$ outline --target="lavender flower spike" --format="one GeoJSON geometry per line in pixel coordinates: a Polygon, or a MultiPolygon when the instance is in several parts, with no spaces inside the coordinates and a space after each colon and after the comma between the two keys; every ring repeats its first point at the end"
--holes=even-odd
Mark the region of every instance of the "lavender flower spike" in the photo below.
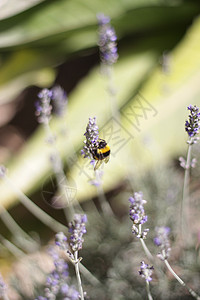
{"type": "Polygon", "coordinates": [[[48,124],[51,117],[52,105],[51,107],[50,103],[52,96],[52,91],[47,89],[43,89],[38,95],[39,99],[35,104],[36,109],[35,114],[37,117],[39,123],[48,124]]]}
{"type": "Polygon", "coordinates": [[[143,262],[142,260],[141,265],[139,272],[139,276],[140,275],[144,278],[145,278],[146,281],[149,282],[152,280],[151,275],[152,277],[153,269],[154,269],[152,265],[151,268],[149,265],[144,263],[144,260],[143,262]]]}
{"type": "Polygon", "coordinates": [[[56,116],[57,115],[58,117],[62,117],[65,111],[66,106],[68,102],[68,99],[65,91],[59,86],[56,86],[52,88],[52,98],[53,110],[56,116]]]}
{"type": "Polygon", "coordinates": [[[159,248],[160,246],[161,252],[159,252],[157,256],[162,260],[166,260],[170,256],[170,252],[171,250],[169,241],[168,236],[170,232],[170,228],[168,227],[156,227],[156,229],[155,229],[157,234],[155,238],[154,237],[154,242],[159,248]]]}
{"type": "Polygon", "coordinates": [[[81,149],[81,154],[84,155],[84,159],[85,158],[89,157],[92,161],[93,159],[92,153],[95,148],[96,148],[97,142],[99,138],[99,131],[98,127],[96,123],[96,117],[92,118],[89,118],[89,120],[88,124],[86,128],[86,132],[84,134],[86,138],[86,139],[84,142],[85,145],[84,146],[82,150],[81,149]]]}
{"type": "Polygon", "coordinates": [[[115,64],[118,58],[117,47],[117,46],[116,42],[117,38],[114,28],[110,26],[110,18],[106,16],[103,14],[98,14],[97,17],[99,25],[99,45],[101,60],[103,64],[110,65],[115,64]]]}
{"type": "Polygon", "coordinates": [[[46,281],[46,286],[44,290],[44,296],[46,297],[40,296],[36,299],[34,300],[51,300],[59,298],[60,299],[78,300],[79,298],[79,293],[75,288],[75,287],[70,285],[69,282],[69,278],[68,265],[66,261],[60,257],[60,253],[58,252],[56,248],[52,247],[49,251],[54,263],[54,268],[52,272],[47,276],[46,281]]]}
{"type": "Polygon", "coordinates": [[[130,205],[129,215],[131,220],[133,221],[132,232],[134,234],[139,238],[145,239],[149,229],[146,229],[142,232],[140,232],[140,226],[146,222],[147,222],[147,216],[145,215],[144,206],[145,202],[146,204],[146,200],[143,200],[143,193],[141,192],[136,192],[135,194],[134,192],[134,197],[130,197],[129,199],[130,205]]]}
{"type": "MultiPolygon", "coordinates": [[[[186,120],[185,125],[185,129],[188,134],[190,138],[194,138],[199,132],[200,124],[200,115],[199,108],[195,105],[190,105],[189,104],[188,109],[190,112],[189,116],[189,120],[186,120]]],[[[192,143],[196,143],[197,139],[193,139],[192,143]]]]}
{"type": "Polygon", "coordinates": [[[0,178],[4,178],[6,174],[6,169],[4,165],[0,165],[0,178]]]}
{"type": "Polygon", "coordinates": [[[70,245],[72,249],[74,252],[79,250],[82,249],[82,245],[84,241],[83,236],[86,232],[86,229],[85,224],[87,221],[87,216],[85,215],[75,214],[74,217],[74,221],[69,224],[69,232],[71,233],[70,240],[70,245]]]}

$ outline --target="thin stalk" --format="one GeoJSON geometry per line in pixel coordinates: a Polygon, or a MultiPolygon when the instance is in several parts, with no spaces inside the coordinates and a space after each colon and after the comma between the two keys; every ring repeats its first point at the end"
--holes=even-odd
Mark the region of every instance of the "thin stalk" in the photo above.
{"type": "Polygon", "coordinates": [[[115,118],[120,124],[120,114],[118,109],[117,102],[116,93],[117,95],[116,87],[114,83],[114,73],[113,66],[108,65],[103,65],[102,67],[104,75],[105,73],[105,78],[108,79],[107,84],[107,90],[109,98],[111,108],[111,112],[114,119],[115,118]]]}
{"type": "Polygon", "coordinates": [[[112,215],[114,215],[112,210],[107,200],[106,199],[102,185],[103,184],[100,181],[98,170],[96,170],[95,173],[96,178],[97,182],[100,182],[100,183],[101,184],[97,185],[97,189],[99,200],[100,206],[102,210],[102,212],[106,215],[114,216],[112,215]]]}
{"type": "Polygon", "coordinates": [[[166,258],[165,261],[164,259],[165,264],[170,272],[176,279],[181,285],[181,286],[186,288],[192,296],[198,300],[200,300],[200,296],[198,294],[185,284],[185,283],[174,271],[171,267],[166,258]]]}
{"type": "Polygon", "coordinates": [[[64,170],[62,162],[57,148],[55,139],[48,124],[44,124],[44,129],[45,127],[47,137],[51,144],[54,152],[53,155],[53,159],[51,160],[54,171],[56,178],[57,184],[60,190],[62,196],[63,194],[65,197],[66,204],[64,204],[64,208],[63,209],[68,222],[73,221],[74,211],[73,205],[71,199],[68,199],[67,195],[66,194],[66,187],[68,186],[67,179],[63,170],[64,170]]]}
{"type": "MultiPolygon", "coordinates": [[[[97,286],[101,285],[101,283],[87,268],[80,262],[79,261],[80,270],[83,275],[92,285],[97,286]]],[[[74,260],[70,259],[70,261],[75,267],[76,262],[74,260]]],[[[65,252],[66,255],[69,259],[69,256],[66,250],[65,252]]]]}
{"type": "Polygon", "coordinates": [[[83,275],[92,285],[97,286],[101,285],[101,282],[87,269],[84,265],[80,263],[80,270],[83,275]]]}
{"type": "Polygon", "coordinates": [[[184,181],[183,188],[183,195],[181,211],[181,231],[182,241],[184,236],[184,240],[188,241],[189,237],[188,227],[189,228],[188,223],[189,225],[188,219],[189,211],[188,213],[189,203],[189,186],[190,172],[191,158],[192,150],[192,146],[193,145],[189,144],[188,148],[186,164],[185,169],[184,181]]]}
{"type": "MultiPolygon", "coordinates": [[[[154,259],[151,253],[146,245],[146,243],[145,243],[143,238],[140,238],[140,241],[144,250],[145,253],[150,260],[150,261],[154,261],[154,259]]],[[[142,231],[142,224],[139,224],[139,235],[141,235],[142,231]]]]}
{"type": "Polygon", "coordinates": [[[77,279],[79,292],[80,294],[81,300],[84,300],[84,295],[82,286],[80,274],[79,267],[78,252],[79,251],[75,251],[74,255],[75,259],[75,270],[77,279]]]}
{"type": "Polygon", "coordinates": [[[0,240],[3,245],[18,259],[23,257],[25,254],[22,250],[17,247],[12,243],[9,240],[5,239],[1,234],[0,236],[0,240]]]}
{"type": "Polygon", "coordinates": [[[34,240],[19,226],[8,212],[4,207],[4,206],[0,204],[0,217],[8,228],[12,234],[19,246],[30,252],[31,252],[35,251],[38,247],[38,243],[34,240]]]}
{"type": "MultiPolygon", "coordinates": [[[[144,251],[149,260],[157,267],[155,270],[157,277],[159,282],[163,281],[166,287],[167,281],[162,279],[165,275],[160,267],[154,259],[154,257],[153,257],[144,240],[145,239],[140,238],[140,241],[142,245],[144,251]]],[[[139,224],[139,233],[141,236],[142,230],[142,224],[139,224]]]]}
{"type": "Polygon", "coordinates": [[[148,300],[153,300],[153,298],[151,294],[150,289],[149,281],[146,280],[146,288],[147,290],[148,300]]]}
{"type": "Polygon", "coordinates": [[[54,219],[45,212],[29,199],[20,189],[15,186],[9,178],[5,175],[4,179],[5,179],[8,184],[16,194],[20,202],[34,215],[43,223],[50,228],[55,232],[62,231],[66,233],[67,231],[66,226],[63,225],[54,219]]]}

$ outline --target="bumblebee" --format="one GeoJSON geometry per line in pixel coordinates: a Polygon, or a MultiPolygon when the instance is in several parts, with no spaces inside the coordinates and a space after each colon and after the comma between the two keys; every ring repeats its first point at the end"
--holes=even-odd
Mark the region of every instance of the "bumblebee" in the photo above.
{"type": "Polygon", "coordinates": [[[96,164],[95,165],[94,170],[96,170],[100,167],[103,162],[108,163],[110,156],[110,148],[107,144],[105,140],[101,139],[99,139],[94,147],[91,152],[92,155],[95,160],[97,160],[96,164]]]}

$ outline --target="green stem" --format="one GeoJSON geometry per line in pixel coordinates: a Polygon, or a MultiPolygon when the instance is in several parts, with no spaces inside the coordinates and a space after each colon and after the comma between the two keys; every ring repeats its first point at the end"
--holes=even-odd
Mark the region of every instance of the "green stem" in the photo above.
{"type": "Polygon", "coordinates": [[[63,170],[64,170],[61,158],[60,157],[57,147],[55,139],[50,128],[49,124],[44,124],[44,126],[46,133],[47,138],[50,142],[48,143],[53,146],[52,147],[54,152],[53,155],[53,159],[51,160],[54,171],[56,178],[56,179],[60,194],[64,195],[65,201],[63,208],[67,221],[69,222],[73,220],[74,213],[74,209],[71,200],[66,195],[66,187],[68,186],[67,179],[63,170]]]}
{"type": "Polygon", "coordinates": [[[151,294],[149,285],[149,281],[146,280],[146,286],[148,298],[148,300],[153,300],[153,298],[151,294]]]}
{"type": "Polygon", "coordinates": [[[101,285],[101,282],[87,269],[84,265],[80,263],[80,270],[81,272],[84,276],[92,285],[97,286],[101,285]]]}
{"type": "MultiPolygon", "coordinates": [[[[81,263],[79,263],[80,269],[80,270],[83,275],[92,285],[97,286],[101,285],[101,283],[87,268],[81,263]]],[[[70,258],[71,263],[75,266],[75,261],[71,259],[70,258]]],[[[66,255],[69,259],[69,256],[66,250],[65,252],[66,255]]]]}
{"type": "Polygon", "coordinates": [[[78,255],[78,251],[76,251],[74,252],[75,262],[75,269],[78,285],[78,287],[80,295],[81,300],[84,300],[84,295],[82,286],[80,274],[79,269],[79,264],[78,255]]]}
{"type": "Polygon", "coordinates": [[[34,215],[43,223],[53,230],[55,232],[61,231],[66,233],[67,231],[66,226],[63,225],[54,219],[41,209],[26,196],[20,189],[15,186],[9,178],[5,175],[5,177],[4,177],[6,181],[12,189],[16,194],[20,202],[34,215]]]}
{"type": "Polygon", "coordinates": [[[184,181],[183,188],[183,195],[181,211],[181,232],[182,240],[189,241],[189,234],[188,230],[189,226],[187,225],[189,224],[188,219],[189,211],[188,213],[189,203],[189,188],[190,170],[191,160],[192,148],[192,144],[189,144],[188,148],[186,164],[185,169],[184,181]]]}
{"type": "MultiPolygon", "coordinates": [[[[140,238],[140,241],[144,250],[144,251],[148,258],[152,261],[154,261],[153,257],[151,253],[146,245],[146,243],[145,243],[143,238],[140,238]]],[[[141,235],[142,231],[142,224],[139,224],[139,235],[141,235]]]]}
{"type": "Polygon", "coordinates": [[[0,240],[3,245],[18,259],[23,257],[26,254],[21,250],[8,240],[6,239],[1,235],[0,236],[0,240]]]}
{"type": "Polygon", "coordinates": [[[101,184],[97,185],[97,189],[99,200],[100,206],[102,210],[102,212],[106,215],[114,216],[112,215],[114,215],[112,210],[109,204],[109,203],[106,198],[104,192],[102,185],[103,184],[100,181],[98,170],[96,170],[95,172],[95,176],[98,183],[99,181],[100,183],[101,184]]]}
{"type": "Polygon", "coordinates": [[[14,238],[19,245],[21,247],[30,252],[31,252],[35,251],[38,247],[38,243],[31,238],[15,221],[12,217],[4,207],[4,206],[0,204],[0,216],[1,218],[12,234],[14,238]]]}
{"type": "Polygon", "coordinates": [[[200,300],[200,296],[198,294],[185,284],[185,283],[174,271],[171,267],[166,258],[165,261],[164,259],[165,264],[170,272],[176,279],[181,285],[181,286],[186,288],[192,296],[198,300],[200,300]]]}
{"type": "Polygon", "coordinates": [[[114,73],[113,66],[107,65],[105,65],[101,67],[105,70],[104,73],[107,80],[108,78],[107,90],[111,107],[111,111],[112,115],[119,123],[120,125],[120,114],[118,109],[117,102],[116,93],[117,95],[116,87],[114,83],[114,73]]]}

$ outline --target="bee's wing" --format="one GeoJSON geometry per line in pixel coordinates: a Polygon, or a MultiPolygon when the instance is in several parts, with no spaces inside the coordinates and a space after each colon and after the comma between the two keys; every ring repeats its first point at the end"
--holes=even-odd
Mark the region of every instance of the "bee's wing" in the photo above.
{"type": "Polygon", "coordinates": [[[109,156],[104,159],[105,163],[109,163],[108,162],[110,158],[110,156],[109,156]]]}
{"type": "Polygon", "coordinates": [[[94,166],[94,171],[98,169],[101,165],[103,161],[104,160],[98,160],[96,163],[95,168],[94,166]]]}

